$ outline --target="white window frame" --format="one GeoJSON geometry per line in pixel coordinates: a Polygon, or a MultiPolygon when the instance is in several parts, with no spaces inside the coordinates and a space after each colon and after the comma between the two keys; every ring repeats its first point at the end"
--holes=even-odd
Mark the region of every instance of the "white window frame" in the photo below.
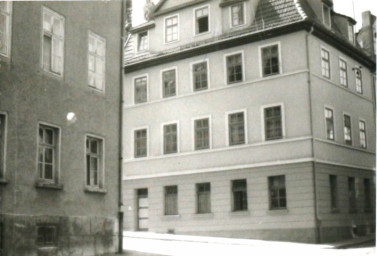
{"type": "Polygon", "coordinates": [[[198,36],[210,33],[211,32],[210,25],[211,24],[210,21],[211,21],[210,16],[210,6],[208,3],[207,5],[203,5],[199,7],[193,9],[193,36],[198,36]],[[202,8],[207,8],[208,10],[208,31],[200,33],[198,32],[197,34],[196,29],[196,22],[197,20],[196,15],[196,11],[199,9],[204,9],[202,8]]]}
{"type": "Polygon", "coordinates": [[[321,46],[320,49],[320,63],[321,71],[320,69],[321,77],[326,79],[328,80],[331,80],[332,76],[331,71],[332,73],[331,66],[331,51],[327,48],[323,46],[321,46]],[[323,50],[327,51],[329,55],[329,61],[328,59],[329,67],[329,77],[324,76],[322,72],[323,67],[322,64],[322,52],[323,50]]]}
{"type": "Polygon", "coordinates": [[[177,185],[164,185],[163,188],[163,200],[164,198],[163,205],[163,215],[166,216],[179,216],[179,186],[177,185]],[[177,189],[176,197],[177,213],[173,214],[169,213],[167,213],[167,203],[166,205],[167,200],[165,199],[167,199],[166,195],[167,197],[166,189],[169,187],[176,187],[177,189]]]}
{"type": "Polygon", "coordinates": [[[137,33],[137,41],[136,46],[135,53],[141,53],[145,52],[149,50],[149,31],[147,30],[143,31],[139,31],[141,32],[137,33]],[[146,48],[141,50],[140,49],[140,34],[142,34],[145,33],[147,34],[147,41],[146,48]]]}
{"type": "Polygon", "coordinates": [[[329,28],[331,28],[332,23],[331,18],[331,10],[330,6],[326,5],[328,4],[322,3],[322,21],[325,26],[329,28]],[[329,17],[329,24],[326,24],[325,22],[326,18],[325,20],[325,14],[324,9],[325,7],[328,8],[329,12],[328,17],[329,15],[328,19],[329,17]]]}
{"type": "Polygon", "coordinates": [[[90,190],[104,190],[105,186],[105,158],[106,154],[105,150],[106,148],[105,139],[104,137],[89,133],[86,133],[84,139],[84,156],[85,154],[84,161],[84,167],[85,165],[84,172],[85,188],[89,189],[90,190]],[[87,163],[86,158],[87,154],[86,147],[87,138],[90,137],[98,140],[101,142],[99,146],[101,151],[101,162],[102,163],[98,164],[98,168],[101,168],[98,171],[98,185],[96,186],[87,184],[87,163]],[[102,185],[101,183],[102,180],[102,185]]]}
{"type": "Polygon", "coordinates": [[[343,113],[343,117],[342,121],[343,121],[342,125],[343,129],[343,143],[348,146],[353,146],[354,144],[353,128],[352,121],[352,117],[350,113],[344,112],[343,113]],[[345,136],[345,130],[344,132],[345,124],[345,117],[346,115],[350,117],[350,129],[351,143],[350,145],[346,143],[345,136]]]}
{"type": "MultiPolygon", "coordinates": [[[[41,25],[41,67],[44,71],[57,77],[62,78],[64,75],[64,67],[65,47],[65,17],[62,15],[50,9],[45,6],[42,6],[41,25]],[[55,18],[60,19],[61,19],[63,25],[62,48],[62,55],[61,72],[60,74],[52,71],[53,70],[48,70],[44,68],[43,58],[44,38],[44,13],[46,12],[50,12],[55,18]]],[[[51,48],[53,48],[52,45],[51,43],[51,48]]],[[[52,50],[51,53],[52,55],[52,50]]]]}
{"type": "Polygon", "coordinates": [[[245,69],[245,61],[244,50],[238,50],[240,51],[236,51],[228,53],[223,55],[224,69],[224,84],[230,86],[245,82],[246,78],[245,69]],[[227,58],[228,56],[237,55],[237,54],[241,54],[242,66],[242,80],[237,82],[229,83],[228,82],[228,75],[227,58]]]}
{"type": "Polygon", "coordinates": [[[259,65],[260,71],[259,69],[260,78],[266,78],[271,77],[275,75],[281,75],[283,72],[282,62],[281,51],[281,42],[279,41],[275,41],[277,42],[274,42],[258,46],[259,61],[259,65]],[[277,45],[278,47],[279,65],[279,73],[277,74],[264,76],[263,71],[263,62],[262,49],[265,48],[273,46],[274,46],[277,45]]]}
{"type": "Polygon", "coordinates": [[[180,20],[179,13],[175,13],[175,14],[170,15],[166,17],[164,17],[163,24],[163,39],[164,45],[169,44],[175,43],[180,41],[180,20]],[[172,17],[177,16],[177,40],[175,40],[167,42],[166,39],[167,30],[166,25],[166,20],[170,18],[174,18],[172,17]]]}
{"type": "Polygon", "coordinates": [[[248,126],[247,109],[245,108],[243,109],[241,109],[229,111],[225,113],[225,124],[226,146],[229,147],[236,147],[243,146],[248,144],[248,126]],[[245,142],[242,144],[230,145],[229,130],[229,116],[233,114],[237,114],[238,113],[243,113],[244,117],[244,126],[245,142]]]}
{"type": "Polygon", "coordinates": [[[178,72],[178,68],[177,66],[174,66],[160,70],[160,79],[161,97],[163,99],[167,99],[177,97],[179,94],[179,88],[178,79],[179,77],[178,72]],[[165,97],[164,96],[164,88],[163,77],[163,73],[171,70],[175,70],[176,86],[176,95],[165,97]]]}
{"type": "Polygon", "coordinates": [[[198,152],[212,149],[212,116],[210,115],[204,115],[206,116],[201,116],[195,117],[191,119],[192,131],[192,150],[194,151],[198,151],[198,152]],[[195,149],[195,138],[196,140],[195,133],[195,121],[199,120],[203,120],[201,119],[208,119],[209,125],[209,148],[207,149],[195,149]]]}
{"type": "Polygon", "coordinates": [[[180,125],[179,120],[175,120],[175,121],[166,122],[161,124],[161,155],[165,156],[169,156],[179,154],[180,152],[180,125]],[[164,126],[171,125],[173,124],[176,124],[177,128],[177,152],[175,153],[171,153],[165,154],[164,151],[164,126]]]}
{"type": "Polygon", "coordinates": [[[359,130],[359,143],[361,148],[365,150],[368,148],[367,130],[367,123],[365,119],[359,118],[358,126],[359,130]],[[361,137],[360,122],[363,122],[364,124],[365,141],[365,146],[364,148],[361,144],[361,137]]]}
{"type": "Polygon", "coordinates": [[[342,86],[347,87],[348,87],[349,82],[348,73],[348,63],[346,59],[342,57],[339,57],[339,81],[342,86]],[[341,61],[345,62],[346,68],[345,73],[346,71],[346,84],[342,84],[341,75],[342,71],[341,66],[341,61]]]}
{"type": "Polygon", "coordinates": [[[138,105],[145,104],[149,102],[149,75],[150,74],[147,73],[143,74],[132,77],[132,97],[134,105],[138,105]],[[136,94],[135,85],[135,80],[142,77],[146,77],[147,82],[146,87],[146,102],[140,103],[136,103],[135,98],[136,94]]]}
{"type": "Polygon", "coordinates": [[[191,90],[193,93],[197,93],[202,91],[206,91],[210,89],[210,74],[209,63],[209,59],[207,58],[204,59],[192,62],[190,64],[191,76],[190,74],[191,86],[191,90]],[[205,62],[206,62],[207,68],[207,89],[195,90],[195,82],[193,78],[194,74],[194,70],[193,67],[195,64],[199,64],[205,62]]]}
{"type": "Polygon", "coordinates": [[[239,2],[231,5],[229,7],[229,20],[230,28],[236,28],[241,27],[246,25],[246,5],[244,0],[243,2],[239,2]],[[233,24],[232,20],[233,22],[232,15],[233,15],[232,11],[232,7],[236,6],[234,5],[242,5],[243,7],[243,15],[244,23],[242,24],[237,25],[233,25],[233,24]]]}
{"type": "Polygon", "coordinates": [[[282,140],[286,138],[285,117],[285,112],[284,103],[280,102],[281,103],[275,103],[271,104],[263,105],[260,107],[261,115],[261,125],[262,141],[267,142],[271,142],[278,141],[282,140]],[[276,107],[278,106],[282,107],[281,108],[282,127],[282,138],[277,140],[266,140],[265,131],[265,117],[264,110],[267,108],[276,107]]]}
{"type": "MultiPolygon", "coordinates": [[[[105,92],[106,84],[106,39],[93,32],[90,30],[88,30],[88,52],[87,56],[88,60],[88,85],[90,88],[100,92],[105,92]],[[102,42],[104,45],[103,67],[104,71],[103,76],[103,88],[99,88],[95,86],[89,85],[89,55],[93,55],[89,50],[89,38],[92,37],[97,41],[102,41],[102,42]]],[[[95,55],[95,59],[97,56],[99,55],[95,55]]],[[[98,73],[93,73],[96,74],[98,73]]]]}
{"type": "Polygon", "coordinates": [[[362,67],[360,66],[355,66],[353,69],[355,77],[355,88],[357,93],[362,95],[363,93],[363,80],[362,67]],[[358,88],[357,81],[358,79],[357,72],[360,72],[360,91],[358,88]]]}
{"type": "Polygon", "coordinates": [[[132,158],[135,159],[144,159],[150,156],[149,151],[150,147],[149,132],[149,126],[142,126],[140,127],[136,127],[131,130],[131,134],[132,152],[132,158]],[[140,157],[135,157],[135,132],[139,130],[146,130],[146,140],[147,138],[146,147],[146,156],[140,157]]]}
{"type": "MultiPolygon", "coordinates": [[[[4,145],[2,151],[3,149],[3,156],[0,155],[0,157],[2,157],[2,178],[0,178],[0,181],[6,179],[6,172],[7,148],[7,141],[8,123],[8,114],[5,112],[0,111],[0,115],[4,116],[4,135],[3,133],[4,139],[4,145]]],[[[0,170],[1,172],[1,168],[0,170]]]]}
{"type": "Polygon", "coordinates": [[[7,43],[6,41],[7,47],[7,52],[3,53],[0,52],[0,56],[4,56],[5,57],[10,58],[11,50],[11,45],[12,39],[11,41],[12,35],[12,20],[13,2],[11,1],[6,1],[4,2],[9,4],[9,12],[10,13],[6,14],[7,18],[7,23],[5,29],[6,30],[5,33],[7,36],[7,43]]]}
{"type": "MultiPolygon", "coordinates": [[[[61,127],[58,126],[53,124],[41,121],[39,121],[37,127],[37,140],[36,161],[36,169],[38,174],[38,178],[39,182],[43,183],[54,184],[59,184],[60,182],[61,159],[61,145],[62,131],[61,127]],[[54,163],[53,166],[53,179],[51,180],[45,179],[40,177],[39,170],[39,130],[40,126],[50,127],[51,128],[57,131],[58,135],[57,133],[58,138],[55,139],[57,143],[53,158],[54,163]]],[[[55,133],[54,136],[56,136],[55,133]]]]}
{"type": "Polygon", "coordinates": [[[336,140],[336,118],[335,111],[334,107],[328,105],[324,105],[324,126],[325,136],[326,140],[333,141],[335,142],[336,140]],[[327,138],[327,128],[326,117],[325,113],[326,109],[330,109],[332,111],[333,117],[334,136],[334,139],[332,140],[327,138]]]}

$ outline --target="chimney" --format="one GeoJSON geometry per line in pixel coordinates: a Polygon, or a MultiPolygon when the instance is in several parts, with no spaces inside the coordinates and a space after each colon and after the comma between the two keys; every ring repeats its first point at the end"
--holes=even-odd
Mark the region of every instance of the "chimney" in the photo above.
{"type": "Polygon", "coordinates": [[[371,26],[372,24],[372,19],[371,15],[372,16],[370,11],[364,11],[362,14],[362,27],[364,27],[371,26]]]}

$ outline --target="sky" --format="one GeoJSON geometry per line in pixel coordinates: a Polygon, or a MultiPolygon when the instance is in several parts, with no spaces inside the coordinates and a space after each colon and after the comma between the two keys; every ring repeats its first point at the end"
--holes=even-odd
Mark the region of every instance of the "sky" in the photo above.
{"type": "MultiPolygon", "coordinates": [[[[353,18],[357,21],[356,27],[357,31],[361,26],[361,13],[367,10],[371,10],[374,15],[377,15],[377,0],[333,0],[334,4],[334,10],[339,13],[349,16],[353,18]],[[355,17],[353,16],[355,12],[355,17]]],[[[146,1],[144,0],[132,0],[133,8],[133,27],[146,21],[143,19],[143,8],[146,1]]],[[[160,0],[153,0],[154,3],[156,3],[160,0]]]]}

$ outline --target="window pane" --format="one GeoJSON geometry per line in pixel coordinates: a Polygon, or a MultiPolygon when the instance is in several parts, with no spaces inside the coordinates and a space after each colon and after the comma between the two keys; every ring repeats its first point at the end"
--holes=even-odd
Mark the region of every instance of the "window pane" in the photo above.
{"type": "Polygon", "coordinates": [[[52,164],[45,164],[45,171],[44,169],[45,173],[44,178],[47,179],[51,180],[52,178],[53,180],[53,168],[52,164]]]}
{"type": "Polygon", "coordinates": [[[44,35],[43,40],[43,65],[44,69],[49,70],[51,70],[51,58],[52,42],[52,38],[48,36],[44,35]]]}
{"type": "Polygon", "coordinates": [[[279,62],[278,49],[278,45],[273,45],[275,46],[271,46],[263,48],[262,47],[262,51],[263,71],[263,75],[266,76],[277,74],[279,73],[279,62]]]}
{"type": "Polygon", "coordinates": [[[281,139],[283,135],[282,130],[282,122],[281,109],[280,105],[275,107],[267,108],[264,110],[265,114],[265,136],[266,140],[268,140],[281,139]]]}
{"type": "Polygon", "coordinates": [[[164,71],[162,74],[163,83],[164,97],[176,96],[176,71],[174,70],[170,70],[168,71],[164,71]]]}

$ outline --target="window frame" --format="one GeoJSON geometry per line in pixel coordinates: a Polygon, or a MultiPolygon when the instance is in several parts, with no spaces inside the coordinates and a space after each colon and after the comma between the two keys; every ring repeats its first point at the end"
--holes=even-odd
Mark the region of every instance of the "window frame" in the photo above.
{"type": "Polygon", "coordinates": [[[164,197],[164,216],[178,216],[179,214],[179,206],[178,193],[179,193],[178,189],[178,185],[168,185],[163,187],[164,197]],[[174,187],[176,188],[175,198],[176,212],[173,213],[169,213],[167,210],[167,197],[168,193],[167,192],[168,188],[171,188],[174,187]]]}
{"type": "Polygon", "coordinates": [[[105,163],[106,157],[105,159],[106,154],[105,150],[106,150],[105,138],[91,133],[86,133],[85,136],[84,145],[84,149],[85,159],[84,157],[85,167],[84,171],[85,177],[85,187],[86,191],[93,192],[104,192],[105,190],[105,163]],[[95,140],[99,143],[98,147],[100,151],[100,155],[99,164],[97,164],[98,168],[98,172],[97,176],[98,180],[98,185],[88,184],[87,177],[87,153],[87,148],[86,144],[88,138],[95,140]]]}
{"type": "Polygon", "coordinates": [[[359,121],[359,140],[360,146],[361,148],[366,150],[368,148],[367,137],[367,124],[365,120],[360,118],[359,121]],[[361,134],[363,131],[365,138],[365,146],[362,145],[362,141],[361,134]],[[364,126],[364,130],[360,129],[360,125],[362,122],[364,126]]]}
{"type": "Polygon", "coordinates": [[[9,4],[8,9],[9,7],[9,13],[5,14],[7,17],[7,23],[5,26],[5,33],[7,36],[7,43],[6,41],[7,46],[7,50],[5,53],[1,53],[0,51],[0,57],[10,58],[11,57],[12,35],[12,30],[13,12],[13,2],[11,1],[6,1],[4,2],[9,4]]]}
{"type": "MultiPolygon", "coordinates": [[[[286,175],[282,174],[278,175],[269,176],[267,177],[268,185],[268,191],[269,205],[269,209],[270,211],[279,210],[286,210],[288,207],[288,202],[287,197],[288,199],[287,192],[287,188],[286,175]],[[284,188],[285,192],[285,206],[281,207],[283,206],[273,207],[272,204],[272,197],[271,192],[274,187],[272,185],[273,181],[271,180],[275,178],[280,178],[283,177],[284,186],[279,186],[282,184],[278,184],[280,185],[275,189],[281,190],[279,189],[284,188]]],[[[280,205],[280,191],[279,194],[277,197],[280,205]]]]}
{"type": "MultiPolygon", "coordinates": [[[[97,34],[90,30],[88,30],[88,34],[87,41],[88,39],[87,52],[88,64],[87,83],[89,87],[90,88],[97,91],[105,93],[106,83],[106,51],[107,43],[105,38],[97,34]],[[104,55],[102,60],[103,62],[103,67],[104,71],[103,76],[103,86],[101,89],[95,86],[96,85],[93,86],[89,84],[89,71],[90,73],[89,64],[89,56],[94,54],[90,52],[89,47],[89,43],[90,37],[94,38],[95,42],[100,41],[104,44],[104,55]]],[[[96,59],[98,55],[96,54],[94,55],[95,59],[96,59]]],[[[96,75],[98,73],[96,72],[92,72],[96,75]]]]}
{"type": "Polygon", "coordinates": [[[348,40],[353,44],[355,43],[355,34],[354,25],[353,25],[349,22],[347,25],[348,36],[348,40]],[[352,39],[351,37],[352,35],[352,39]]]}
{"type": "Polygon", "coordinates": [[[167,99],[177,97],[179,94],[179,87],[178,80],[179,82],[178,72],[178,68],[177,66],[174,66],[160,70],[160,77],[161,95],[161,99],[167,99]],[[173,95],[165,97],[164,93],[165,91],[163,77],[163,73],[171,70],[175,70],[175,95],[173,95]]]}
{"type": "Polygon", "coordinates": [[[332,211],[340,209],[339,208],[339,204],[338,185],[338,179],[337,175],[334,175],[330,174],[329,176],[329,180],[330,198],[330,206],[332,211]],[[334,181],[334,185],[333,183],[334,181]]]}
{"type": "Polygon", "coordinates": [[[259,72],[260,78],[267,78],[272,77],[276,75],[280,75],[283,73],[281,47],[281,42],[279,41],[275,41],[277,42],[274,42],[258,46],[259,62],[259,72]],[[279,68],[279,72],[277,73],[266,75],[264,74],[263,61],[263,57],[262,50],[265,48],[274,47],[272,46],[277,46],[278,50],[278,54],[279,62],[278,60],[279,68]]]}
{"type": "Polygon", "coordinates": [[[372,192],[374,191],[372,188],[372,183],[370,178],[365,178],[363,179],[364,195],[364,212],[368,213],[373,211],[372,192]]]}
{"type": "Polygon", "coordinates": [[[231,184],[230,182],[231,188],[232,207],[232,212],[244,212],[249,210],[248,203],[248,194],[247,192],[248,188],[247,183],[247,179],[245,178],[243,179],[239,179],[231,180],[231,184]],[[244,197],[246,198],[245,207],[244,209],[243,203],[240,208],[241,209],[236,209],[235,198],[235,193],[237,192],[241,192],[244,197]],[[235,188],[235,183],[238,182],[244,181],[245,183],[245,187],[241,189],[239,188],[235,188]]]}
{"type": "MultiPolygon", "coordinates": [[[[6,166],[7,154],[7,143],[8,123],[8,114],[5,112],[0,111],[0,118],[3,117],[4,122],[3,126],[0,121],[0,135],[2,127],[4,127],[3,134],[3,148],[0,148],[0,159],[1,157],[0,165],[1,163],[0,170],[0,181],[5,181],[6,179],[6,170],[7,164],[6,166]]],[[[0,139],[1,141],[1,136],[0,139]]],[[[1,143],[0,145],[1,147],[1,143]]]]}
{"type": "Polygon", "coordinates": [[[324,107],[324,115],[325,131],[326,139],[332,141],[336,141],[336,130],[335,113],[334,108],[330,106],[326,105],[324,107]],[[332,112],[333,129],[333,139],[328,138],[327,129],[327,123],[326,110],[331,110],[332,112]]]}
{"type": "Polygon", "coordinates": [[[241,2],[238,2],[233,4],[229,6],[229,22],[230,28],[236,28],[241,27],[246,25],[246,6],[245,1],[241,2]],[[243,24],[233,25],[233,15],[232,8],[238,5],[242,5],[243,11],[243,24]]]}
{"type": "Polygon", "coordinates": [[[38,183],[44,184],[48,184],[57,185],[60,183],[61,161],[61,145],[62,131],[60,127],[56,125],[50,123],[39,121],[37,127],[37,140],[36,161],[36,168],[38,175],[38,183]],[[53,174],[53,178],[51,179],[40,178],[39,161],[39,148],[40,144],[39,139],[39,130],[41,126],[44,127],[48,128],[53,130],[55,143],[58,144],[53,148],[55,148],[53,152],[53,168],[52,172],[53,174]]]}
{"type": "Polygon", "coordinates": [[[356,213],[357,211],[357,190],[357,178],[355,177],[348,176],[347,181],[348,194],[349,212],[352,213],[356,213]]]}
{"type": "MultiPolygon", "coordinates": [[[[41,13],[41,45],[41,55],[40,57],[41,69],[45,72],[59,78],[63,78],[65,69],[64,67],[65,61],[64,59],[65,55],[65,17],[59,13],[43,5],[42,4],[41,13]],[[52,14],[55,18],[60,19],[61,19],[63,25],[62,48],[62,55],[61,72],[60,74],[51,70],[49,70],[45,69],[44,64],[44,59],[43,61],[44,55],[44,37],[45,33],[44,28],[44,16],[45,12],[48,12],[52,14]]],[[[51,66],[52,64],[52,42],[51,45],[51,57],[50,55],[51,61],[51,66]]],[[[53,39],[51,34],[51,43],[53,39]]]]}
{"type": "Polygon", "coordinates": [[[345,86],[343,87],[348,87],[349,82],[348,75],[348,65],[347,60],[341,57],[339,57],[339,79],[340,85],[345,86]],[[344,76],[345,81],[345,85],[343,82],[342,84],[342,72],[346,73],[345,74],[345,78],[344,76]],[[345,69],[343,69],[341,63],[343,62],[345,65],[345,69]]]}
{"type": "Polygon", "coordinates": [[[198,151],[198,152],[212,149],[212,127],[211,122],[212,124],[211,115],[207,115],[205,116],[201,116],[192,118],[192,132],[193,130],[192,137],[192,150],[194,151],[198,151]],[[205,149],[196,149],[196,137],[195,122],[199,120],[203,120],[204,119],[208,119],[208,133],[209,133],[208,137],[209,143],[209,147],[205,149]]]}
{"type": "Polygon", "coordinates": [[[149,74],[147,73],[143,74],[142,74],[132,77],[132,93],[133,103],[134,105],[138,105],[145,104],[149,102],[149,74]],[[135,84],[136,79],[142,78],[145,77],[146,77],[146,101],[144,102],[136,102],[136,87],[135,89],[136,84],[136,82],[135,84]]]}
{"type": "Polygon", "coordinates": [[[320,54],[321,72],[321,77],[325,78],[326,79],[331,80],[331,54],[330,50],[323,46],[321,46],[320,54]],[[323,61],[327,62],[328,63],[328,76],[324,75],[324,70],[323,61]],[[326,61],[322,56],[322,52],[324,51],[328,53],[328,60],[326,61]]]}
{"type": "Polygon", "coordinates": [[[363,93],[363,88],[362,73],[361,66],[357,67],[352,68],[354,69],[355,79],[355,83],[356,91],[357,93],[362,95],[363,93]],[[358,81],[360,81],[360,86],[358,86],[358,81]],[[361,89],[358,89],[359,88],[361,89]]]}
{"type": "Polygon", "coordinates": [[[350,114],[343,112],[343,140],[346,145],[351,146],[353,145],[352,127],[352,118],[350,114]],[[345,129],[346,127],[345,122],[346,118],[344,117],[348,116],[350,120],[350,128],[349,126],[350,132],[350,144],[348,144],[346,139],[345,136],[346,136],[345,129]]]}
{"type": "Polygon", "coordinates": [[[179,13],[177,13],[164,17],[163,22],[163,32],[164,40],[163,38],[164,45],[179,42],[180,40],[180,20],[179,13]],[[177,40],[167,41],[167,30],[166,21],[171,18],[175,17],[176,15],[177,17],[177,40]]]}
{"type": "Polygon", "coordinates": [[[211,21],[210,16],[210,5],[208,4],[200,6],[199,7],[193,8],[193,37],[198,36],[210,33],[211,32],[210,25],[211,24],[210,21],[211,21]],[[203,9],[206,8],[208,9],[208,31],[207,31],[200,33],[197,30],[197,22],[198,20],[196,16],[196,11],[200,9],[203,9]]]}
{"type": "Polygon", "coordinates": [[[149,149],[150,147],[149,142],[150,144],[149,137],[149,126],[143,126],[139,127],[133,128],[131,132],[132,132],[131,136],[133,145],[132,150],[132,157],[135,159],[143,159],[149,157],[149,149]],[[136,156],[136,148],[135,139],[136,141],[135,133],[141,130],[146,130],[146,155],[144,156],[136,156]]]}
{"type": "Polygon", "coordinates": [[[209,182],[202,182],[200,183],[195,183],[195,187],[196,205],[196,214],[208,214],[212,213],[212,208],[211,187],[211,183],[209,182]],[[199,211],[201,207],[199,207],[199,186],[203,186],[207,185],[208,183],[209,189],[210,190],[206,191],[200,193],[208,193],[209,201],[208,199],[209,205],[208,204],[209,211],[199,211]]]}
{"type": "Polygon", "coordinates": [[[330,6],[326,5],[328,4],[322,3],[322,21],[323,23],[326,27],[331,29],[332,25],[331,16],[331,10],[330,6]],[[326,20],[325,15],[326,15],[325,10],[326,7],[328,10],[328,16],[329,24],[326,24],[326,20]]]}
{"type": "Polygon", "coordinates": [[[161,124],[161,137],[162,141],[161,146],[161,155],[166,156],[175,155],[180,153],[180,129],[179,120],[175,120],[177,121],[173,121],[164,123],[161,124]],[[165,153],[165,136],[164,127],[169,125],[173,125],[174,123],[176,126],[177,131],[176,135],[177,139],[176,143],[177,145],[177,152],[165,153]]]}
{"type": "Polygon", "coordinates": [[[42,223],[38,223],[37,226],[36,238],[35,242],[38,248],[54,248],[58,246],[58,224],[42,223]],[[53,234],[52,243],[50,244],[41,243],[39,240],[39,232],[40,228],[49,228],[53,230],[53,234]]]}
{"type": "Polygon", "coordinates": [[[262,131],[261,129],[262,137],[262,141],[266,142],[270,142],[282,140],[286,138],[285,118],[285,112],[284,103],[281,102],[279,103],[264,105],[261,106],[261,119],[262,131]],[[282,130],[282,138],[278,139],[268,140],[266,139],[265,128],[265,111],[263,111],[267,108],[278,107],[276,106],[280,106],[281,110],[281,114],[282,130]]]}
{"type": "Polygon", "coordinates": [[[241,109],[229,111],[225,113],[225,122],[226,130],[225,128],[226,136],[226,146],[228,147],[232,147],[243,146],[248,144],[248,126],[247,113],[247,109],[245,108],[246,109],[241,109]],[[229,116],[233,114],[237,114],[239,113],[243,113],[244,119],[244,142],[240,144],[230,144],[229,123],[229,116]]]}
{"type": "Polygon", "coordinates": [[[210,74],[209,63],[209,59],[207,58],[204,59],[195,61],[190,63],[191,70],[190,74],[191,73],[190,77],[191,81],[191,89],[193,93],[201,92],[202,91],[206,91],[210,89],[210,74]],[[206,62],[207,70],[207,88],[201,89],[196,89],[195,87],[194,70],[194,66],[198,64],[204,63],[205,62],[206,62]]]}
{"type": "Polygon", "coordinates": [[[136,49],[136,53],[140,53],[145,52],[149,50],[149,31],[147,30],[143,31],[139,31],[141,32],[137,33],[137,40],[136,49]],[[140,50],[141,40],[141,34],[146,34],[147,39],[146,40],[146,48],[140,50]]]}
{"type": "Polygon", "coordinates": [[[245,63],[244,50],[238,50],[240,51],[236,51],[228,53],[223,55],[224,60],[224,73],[225,75],[224,80],[224,84],[228,86],[233,85],[234,85],[245,82],[246,78],[245,69],[245,63]],[[231,82],[229,84],[228,79],[228,71],[227,58],[230,56],[239,55],[237,54],[241,54],[242,73],[242,79],[241,81],[231,82]]]}

